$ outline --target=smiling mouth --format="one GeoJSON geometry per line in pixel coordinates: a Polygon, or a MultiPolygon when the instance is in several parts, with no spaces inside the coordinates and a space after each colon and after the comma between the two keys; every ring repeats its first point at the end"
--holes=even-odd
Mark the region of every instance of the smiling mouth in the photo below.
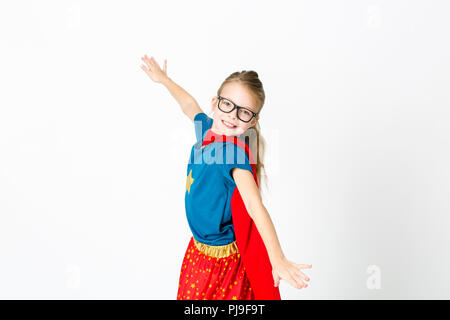
{"type": "Polygon", "coordinates": [[[236,128],[236,126],[229,123],[223,120],[222,121],[222,122],[226,127],[231,129],[236,128]]]}

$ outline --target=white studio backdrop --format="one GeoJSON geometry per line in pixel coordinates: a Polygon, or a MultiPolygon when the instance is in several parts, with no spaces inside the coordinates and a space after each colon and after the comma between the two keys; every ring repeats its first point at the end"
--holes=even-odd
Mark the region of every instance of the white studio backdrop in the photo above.
{"type": "Polygon", "coordinates": [[[182,112],[166,88],[151,81],[140,68],[142,55],[154,56],[161,66],[167,58],[169,76],[196,98],[203,110],[210,115],[210,102],[223,80],[234,71],[257,70],[266,91],[266,102],[259,121],[268,146],[266,161],[269,185],[263,200],[274,222],[284,253],[292,261],[314,265],[305,272],[311,279],[308,289],[297,290],[281,281],[282,299],[450,299],[449,215],[450,207],[450,41],[450,1],[191,1],[1,1],[0,5],[0,298],[11,299],[176,299],[181,263],[191,234],[185,217],[184,200],[187,159],[195,137],[193,124],[182,112]]]}

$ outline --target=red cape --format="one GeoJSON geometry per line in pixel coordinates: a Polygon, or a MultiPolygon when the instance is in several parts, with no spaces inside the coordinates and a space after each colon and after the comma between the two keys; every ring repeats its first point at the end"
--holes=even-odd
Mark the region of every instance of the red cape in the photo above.
{"type": "MultiPolygon", "coordinates": [[[[274,281],[272,273],[272,268],[265,245],[253,221],[249,215],[237,187],[236,187],[231,198],[231,209],[236,242],[246,270],[256,300],[281,300],[279,288],[274,286],[274,281]]],[[[232,142],[245,151],[251,164],[254,179],[259,189],[256,172],[256,163],[250,150],[248,145],[243,141],[236,137],[215,134],[210,128],[206,135],[202,145],[206,145],[212,142],[219,142],[223,141],[232,142]]]]}

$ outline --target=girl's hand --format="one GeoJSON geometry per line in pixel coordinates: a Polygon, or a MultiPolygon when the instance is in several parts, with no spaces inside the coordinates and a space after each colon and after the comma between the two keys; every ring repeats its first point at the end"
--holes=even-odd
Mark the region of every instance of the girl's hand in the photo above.
{"type": "Polygon", "coordinates": [[[149,60],[146,54],[145,56],[140,58],[147,65],[141,65],[141,67],[152,80],[158,83],[163,82],[161,81],[167,78],[167,60],[164,60],[164,68],[162,71],[159,65],[152,56],[149,60]]]}
{"type": "Polygon", "coordinates": [[[274,286],[278,287],[281,279],[286,280],[289,284],[298,289],[307,288],[305,287],[309,286],[302,281],[308,281],[311,279],[304,274],[304,273],[300,271],[301,269],[310,268],[313,266],[311,265],[301,264],[297,264],[287,260],[288,259],[284,258],[279,261],[273,265],[273,269],[272,272],[274,280],[274,286]]]}

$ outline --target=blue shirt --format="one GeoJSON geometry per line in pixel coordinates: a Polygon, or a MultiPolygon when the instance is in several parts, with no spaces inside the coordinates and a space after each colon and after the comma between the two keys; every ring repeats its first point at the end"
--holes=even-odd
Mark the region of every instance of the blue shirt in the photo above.
{"type": "Polygon", "coordinates": [[[251,164],[244,150],[231,142],[213,142],[201,148],[204,139],[214,120],[201,111],[194,117],[194,124],[197,141],[192,147],[187,170],[187,175],[185,199],[185,206],[188,223],[194,237],[197,241],[210,245],[224,245],[235,241],[231,210],[231,197],[235,191],[236,185],[230,171],[234,168],[248,169],[252,174],[251,164]]]}

